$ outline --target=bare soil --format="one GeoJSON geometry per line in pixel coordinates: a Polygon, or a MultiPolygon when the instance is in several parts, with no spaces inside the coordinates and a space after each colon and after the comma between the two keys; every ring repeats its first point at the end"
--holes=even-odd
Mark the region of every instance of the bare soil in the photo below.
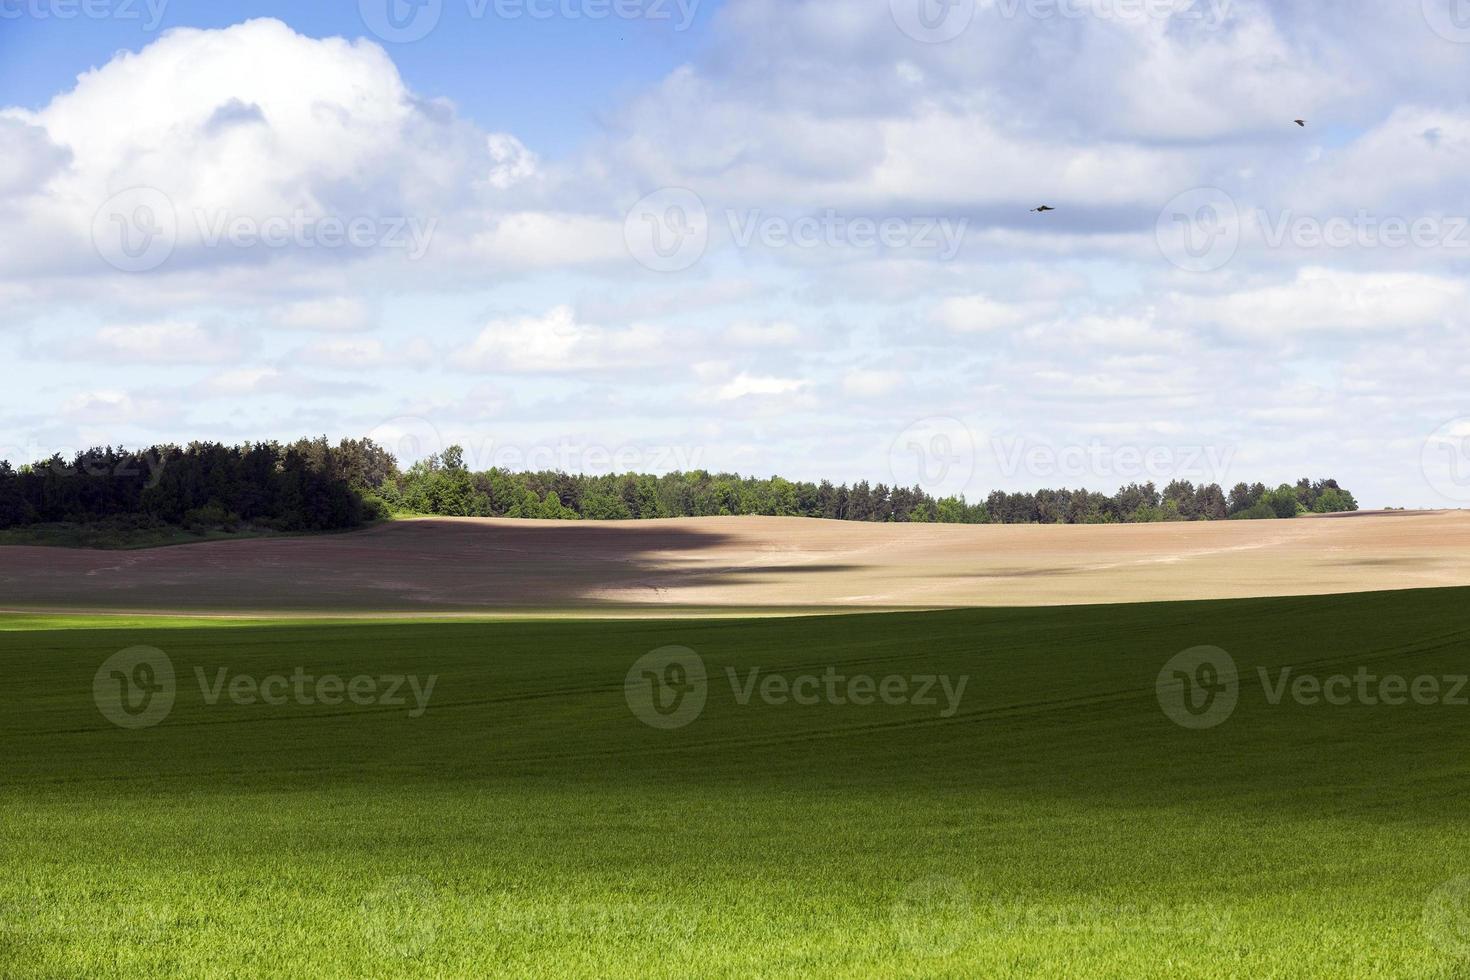
{"type": "Polygon", "coordinates": [[[397,522],[354,533],[316,537],[223,541],[127,552],[16,546],[0,547],[0,609],[134,612],[348,614],[549,613],[664,615],[691,613],[777,613],[969,606],[1024,606],[1317,594],[1470,585],[1470,511],[1369,514],[1330,519],[1097,526],[972,526],[881,524],[752,517],[633,522],[556,522],[439,518],[397,522]]]}

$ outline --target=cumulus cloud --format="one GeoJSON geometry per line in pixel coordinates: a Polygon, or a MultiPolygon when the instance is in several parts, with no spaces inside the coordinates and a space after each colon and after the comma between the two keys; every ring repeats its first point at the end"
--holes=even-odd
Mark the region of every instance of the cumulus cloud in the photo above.
{"type": "Polygon", "coordinates": [[[571,306],[558,306],[543,314],[493,320],[484,327],[472,343],[454,357],[455,364],[470,369],[519,373],[553,373],[607,371],[643,367],[668,360],[668,336],[663,330],[649,326],[607,328],[579,322],[571,306]]]}
{"type": "Polygon", "coordinates": [[[785,395],[797,392],[807,386],[808,382],[800,379],[753,375],[742,372],[716,389],[715,396],[718,400],[729,401],[753,397],[764,397],[785,395]]]}
{"type": "Polygon", "coordinates": [[[288,329],[337,333],[367,330],[374,326],[376,321],[375,312],[369,303],[358,297],[335,296],[326,298],[302,300],[278,305],[268,311],[266,318],[268,324],[288,329]]]}
{"type": "Polygon", "coordinates": [[[92,361],[108,364],[212,364],[238,361],[253,345],[247,335],[236,329],[209,326],[187,321],[163,321],[146,323],[104,325],[91,334],[69,339],[55,348],[64,359],[92,361]]]}
{"type": "MultiPolygon", "coordinates": [[[[1157,4],[977,2],[973,22],[946,44],[921,44],[898,28],[888,4],[793,0],[733,0],[715,11],[707,40],[665,77],[631,92],[578,149],[553,155],[495,120],[471,121],[438,91],[412,92],[386,49],[363,39],[309,37],[275,20],[255,20],[218,30],[177,29],[91,69],[40,107],[0,109],[0,328],[13,333],[21,397],[77,431],[153,426],[159,438],[189,438],[200,425],[309,424],[356,434],[386,391],[466,439],[507,411],[546,431],[596,429],[612,444],[651,430],[668,409],[649,405],[648,384],[665,385],[712,453],[706,463],[873,480],[898,430],[917,418],[955,416],[979,432],[1023,418],[1039,439],[1227,444],[1283,480],[1327,451],[1366,500],[1413,503],[1418,440],[1464,408],[1456,400],[1470,376],[1461,250],[1266,241],[1281,216],[1438,219],[1452,236],[1470,161],[1463,55],[1418,15],[1375,0],[1343,0],[1331,15],[1263,0],[1179,4],[1171,17],[1124,15],[1157,4]],[[832,210],[847,219],[944,219],[965,230],[957,251],[742,246],[730,233],[731,215],[788,221],[832,210]],[[686,270],[662,274],[636,264],[624,235],[627,206],[664,186],[693,190],[712,230],[706,254],[686,270]],[[1166,202],[1199,187],[1217,187],[1239,210],[1240,241],[1217,269],[1187,272],[1155,233],[1166,202]],[[303,224],[350,217],[418,219],[424,249],[313,247],[292,231],[279,247],[209,243],[210,231],[281,216],[303,224]],[[153,270],[127,274],[105,263],[95,239],[173,216],[172,254],[153,270]],[[39,382],[53,359],[69,358],[78,376],[62,389],[39,382]],[[143,186],[164,194],[108,214],[112,196],[143,186]],[[169,372],[186,362],[215,372],[182,386],[169,372]],[[128,364],[142,379],[119,391],[109,365],[128,364]],[[298,416],[275,411],[286,400],[311,402],[298,416]]],[[[1207,243],[1228,219],[1195,207],[1185,213],[1207,243]]]]}
{"type": "Polygon", "coordinates": [[[1204,297],[1176,296],[1175,309],[1194,322],[1216,323],[1241,334],[1270,338],[1306,332],[1357,333],[1371,331],[1397,331],[1462,324],[1467,314],[1467,287],[1464,281],[1423,274],[1381,273],[1360,274],[1323,268],[1305,268],[1289,282],[1244,289],[1224,295],[1204,297]]]}
{"type": "Polygon", "coordinates": [[[937,304],[931,314],[932,321],[955,333],[981,333],[1019,328],[1050,312],[1053,308],[1049,304],[1004,302],[983,295],[974,294],[946,298],[937,304]]]}

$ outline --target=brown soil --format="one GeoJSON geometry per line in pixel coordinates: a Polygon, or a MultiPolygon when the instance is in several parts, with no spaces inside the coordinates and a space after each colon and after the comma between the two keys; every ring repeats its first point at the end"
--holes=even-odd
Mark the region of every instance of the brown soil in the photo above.
{"type": "Polygon", "coordinates": [[[1470,511],[1365,514],[1345,519],[1103,526],[973,526],[881,525],[792,518],[719,518],[617,523],[439,519],[404,521],[344,535],[214,542],[130,552],[0,546],[0,608],[201,613],[406,613],[503,612],[676,614],[694,612],[778,612],[1096,603],[1332,593],[1470,584],[1470,511]]]}

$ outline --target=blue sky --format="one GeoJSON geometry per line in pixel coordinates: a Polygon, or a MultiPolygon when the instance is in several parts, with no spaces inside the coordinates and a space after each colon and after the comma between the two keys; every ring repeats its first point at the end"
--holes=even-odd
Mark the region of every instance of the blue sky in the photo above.
{"type": "Polygon", "coordinates": [[[1470,505],[1466,262],[1470,259],[1470,31],[1449,0],[1397,5],[1350,0],[1323,12],[1265,0],[705,0],[420,0],[332,4],[166,1],[154,30],[144,0],[89,0],[92,15],[61,17],[82,0],[0,0],[0,353],[6,365],[0,456],[20,461],[95,443],[374,435],[408,459],[458,441],[475,464],[657,470],[685,466],[915,485],[968,495],[1060,484],[1109,490],[1133,480],[1280,481],[1335,475],[1370,505],[1470,505]]]}
{"type": "MultiPolygon", "coordinates": [[[[653,83],[686,60],[696,57],[718,0],[695,4],[691,23],[684,29],[678,7],[669,4],[669,18],[569,17],[492,16],[493,7],[478,7],[462,0],[444,5],[438,27],[420,40],[388,45],[399,71],[416,93],[451,98],[466,117],[488,128],[515,131],[550,155],[570,151],[599,126],[599,116],[612,110],[633,91],[653,83]]],[[[106,63],[119,50],[137,51],[171,27],[225,28],[251,18],[274,17],[311,36],[373,37],[356,3],[285,3],[280,0],[151,0],[131,0],[121,17],[24,16],[6,20],[0,33],[0,104],[38,108],[72,84],[78,74],[106,63]]],[[[8,10],[25,9],[18,0],[8,10]]]]}

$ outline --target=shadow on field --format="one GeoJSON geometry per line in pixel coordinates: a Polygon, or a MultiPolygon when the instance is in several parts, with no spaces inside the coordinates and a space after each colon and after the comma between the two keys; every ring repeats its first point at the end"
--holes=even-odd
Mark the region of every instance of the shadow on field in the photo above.
{"type": "Polygon", "coordinates": [[[655,521],[603,524],[487,523],[444,518],[393,522],[363,531],[333,535],[220,541],[134,551],[17,547],[0,547],[0,606],[13,609],[64,609],[182,611],[414,612],[576,608],[598,601],[663,602],[663,592],[675,579],[680,587],[714,586],[757,579],[764,574],[833,573],[861,567],[830,563],[721,565],[703,555],[728,543],[731,535],[683,524],[655,521]]]}

